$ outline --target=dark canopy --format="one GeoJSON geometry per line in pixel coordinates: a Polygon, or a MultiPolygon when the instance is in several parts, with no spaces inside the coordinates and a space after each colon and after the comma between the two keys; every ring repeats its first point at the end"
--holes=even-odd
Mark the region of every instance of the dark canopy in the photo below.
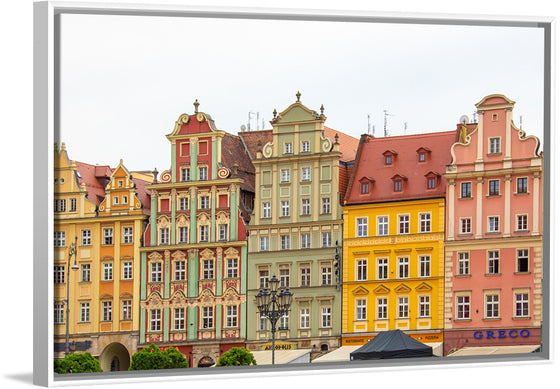
{"type": "Polygon", "coordinates": [[[350,353],[350,360],[361,360],[380,359],[399,358],[422,357],[429,357],[433,356],[432,347],[413,339],[400,330],[397,329],[380,333],[372,340],[358,349],[350,353]]]}

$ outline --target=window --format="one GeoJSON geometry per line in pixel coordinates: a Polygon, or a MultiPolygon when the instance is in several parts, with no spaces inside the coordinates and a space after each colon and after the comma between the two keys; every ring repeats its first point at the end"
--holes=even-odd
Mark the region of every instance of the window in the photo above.
{"type": "Polygon", "coordinates": [[[518,249],[517,252],[517,272],[521,273],[525,273],[529,272],[529,250],[527,249],[518,249]]]}
{"type": "Polygon", "coordinates": [[[203,261],[203,271],[202,278],[207,280],[209,279],[213,279],[214,277],[214,261],[210,259],[203,261]]]}
{"type": "Polygon", "coordinates": [[[87,229],[89,230],[82,230],[82,245],[91,245],[91,230],[87,229]]]}
{"type": "Polygon", "coordinates": [[[303,141],[302,144],[302,152],[309,152],[310,150],[310,146],[309,141],[303,141]]]}
{"type": "Polygon", "coordinates": [[[300,268],[300,286],[310,286],[311,272],[311,271],[310,267],[306,266],[300,268]]]}
{"type": "Polygon", "coordinates": [[[367,237],[368,235],[368,219],[366,218],[357,218],[357,237],[367,237]]]}
{"type": "Polygon", "coordinates": [[[169,244],[169,228],[161,228],[160,231],[160,244],[164,245],[169,244]]]}
{"type": "Polygon", "coordinates": [[[429,317],[430,315],[430,297],[428,296],[420,296],[419,299],[419,316],[422,317],[429,317]]]}
{"type": "Polygon", "coordinates": [[[386,155],[384,161],[385,161],[385,165],[391,165],[392,163],[392,155],[386,155]]]}
{"type": "Polygon", "coordinates": [[[269,202],[264,202],[262,205],[262,217],[265,218],[270,218],[271,216],[271,203],[269,202]]]}
{"type": "Polygon", "coordinates": [[[488,273],[491,274],[499,274],[499,251],[489,251],[488,254],[488,273]]]}
{"type": "Polygon", "coordinates": [[[226,224],[220,224],[218,228],[219,228],[219,240],[222,241],[226,241],[228,237],[228,225],[226,224]]]}
{"type": "Polygon", "coordinates": [[[133,263],[129,261],[127,261],[123,263],[123,268],[122,279],[125,280],[131,280],[133,277],[133,266],[132,268],[133,263]]]}
{"type": "Polygon", "coordinates": [[[462,218],[460,219],[461,223],[461,234],[470,234],[472,230],[471,229],[471,218],[462,218]]]}
{"type": "Polygon", "coordinates": [[[500,195],[500,181],[498,180],[489,180],[489,191],[488,195],[491,196],[496,196],[500,195]]]}
{"type": "Polygon", "coordinates": [[[121,303],[121,312],[122,320],[132,320],[132,301],[130,300],[123,300],[121,303]]]}
{"type": "Polygon", "coordinates": [[[263,289],[268,287],[269,273],[268,269],[262,269],[260,270],[259,271],[259,288],[263,289]]]}
{"type": "Polygon", "coordinates": [[[89,264],[82,264],[81,267],[81,282],[90,282],[91,280],[91,265],[89,264]]]}
{"type": "Polygon", "coordinates": [[[517,231],[528,231],[528,215],[524,214],[526,215],[517,215],[517,231]]]}
{"type": "Polygon", "coordinates": [[[179,209],[180,211],[184,211],[188,210],[189,206],[188,208],[189,201],[188,197],[183,197],[179,198],[179,209]]]}
{"type": "Polygon", "coordinates": [[[378,229],[377,234],[379,236],[384,236],[388,235],[388,226],[389,228],[388,220],[388,216],[381,216],[377,218],[378,229]]]}
{"type": "Polygon", "coordinates": [[[278,329],[281,330],[288,330],[289,316],[289,315],[287,312],[286,314],[280,317],[279,320],[278,329]]]}
{"type": "Polygon", "coordinates": [[[184,330],[185,328],[185,308],[175,308],[174,311],[174,330],[184,330]]]}
{"type": "Polygon", "coordinates": [[[288,154],[293,152],[292,143],[285,143],[284,146],[284,151],[287,155],[288,154]]]}
{"type": "Polygon", "coordinates": [[[281,169],[281,182],[289,182],[290,180],[290,170],[288,169],[281,169]]]}
{"type": "Polygon", "coordinates": [[[103,243],[106,245],[112,245],[113,243],[113,229],[111,228],[104,228],[103,231],[103,243]]]}
{"type": "Polygon", "coordinates": [[[322,235],[322,247],[330,247],[332,242],[332,233],[330,232],[323,232],[322,235]]]}
{"type": "Polygon", "coordinates": [[[330,198],[322,198],[322,214],[330,214],[331,212],[330,202],[330,198]]]}
{"type": "Polygon", "coordinates": [[[419,258],[420,272],[419,272],[420,277],[430,277],[430,260],[431,260],[430,256],[420,256],[419,258]]]}
{"type": "Polygon", "coordinates": [[[356,279],[358,280],[356,281],[366,281],[367,279],[367,260],[365,259],[358,259],[356,263],[357,275],[356,279]]]}
{"type": "Polygon", "coordinates": [[[204,166],[200,167],[199,168],[199,180],[203,181],[208,180],[208,167],[204,166]]]}
{"type": "Polygon", "coordinates": [[[200,199],[200,209],[209,209],[210,207],[210,197],[208,196],[201,196],[200,199]]]}
{"type": "Polygon", "coordinates": [[[492,233],[493,232],[499,232],[499,217],[495,216],[490,216],[492,217],[488,217],[488,232],[492,233]]]}
{"type": "Polygon", "coordinates": [[[517,178],[517,193],[528,193],[527,178],[528,177],[520,177],[522,178],[517,178]]]}
{"type": "Polygon", "coordinates": [[[427,177],[427,188],[430,189],[435,189],[436,187],[436,178],[434,177],[427,177]]]}
{"type": "Polygon", "coordinates": [[[394,190],[395,192],[399,192],[402,191],[402,180],[395,180],[394,183],[394,190]]]}
{"type": "Polygon", "coordinates": [[[311,247],[310,236],[310,234],[308,233],[303,233],[305,234],[301,234],[301,248],[303,249],[307,249],[311,247]]]}
{"type": "Polygon", "coordinates": [[[331,326],[331,307],[322,307],[321,310],[321,327],[324,328],[330,328],[331,326]]]}
{"type": "Polygon", "coordinates": [[[110,301],[105,301],[103,302],[102,303],[102,321],[111,321],[112,319],[112,302],[110,301]]]}
{"type": "Polygon", "coordinates": [[[310,312],[309,308],[301,308],[300,311],[300,328],[302,329],[306,329],[310,328],[310,312]]]}
{"type": "Polygon", "coordinates": [[[259,331],[267,331],[268,329],[268,323],[269,321],[267,317],[263,315],[259,317],[259,331]]]}
{"type": "Polygon", "coordinates": [[[280,238],[280,246],[281,250],[289,250],[290,248],[290,236],[288,235],[281,235],[280,238]]]}
{"type": "Polygon", "coordinates": [[[54,266],[54,283],[57,284],[61,284],[65,283],[65,266],[54,266]]]}
{"type": "Polygon", "coordinates": [[[398,318],[408,318],[409,316],[409,301],[408,297],[399,297],[398,300],[398,318]]]}
{"type": "Polygon", "coordinates": [[[213,307],[203,307],[202,310],[202,329],[210,329],[214,327],[213,318],[214,314],[213,313],[213,307]]]}
{"type": "Polygon", "coordinates": [[[461,185],[461,198],[471,198],[472,196],[471,182],[462,182],[461,185]]]}
{"type": "Polygon", "coordinates": [[[63,231],[55,231],[54,234],[54,247],[65,247],[65,232],[63,231]]]}
{"type": "Polygon", "coordinates": [[[464,252],[462,253],[458,253],[458,275],[469,275],[470,273],[470,264],[469,253],[464,252]]]}
{"type": "Polygon", "coordinates": [[[356,300],[356,320],[365,320],[367,319],[366,300],[364,299],[358,299],[360,300],[356,300]]]}
{"type": "Polygon", "coordinates": [[[119,198],[118,196],[114,196],[113,199],[113,205],[118,205],[119,203],[119,198]]]}
{"type": "Polygon", "coordinates": [[[420,216],[420,233],[424,233],[431,232],[431,214],[427,213],[421,213],[420,216]]]}
{"type": "Polygon", "coordinates": [[[64,306],[61,302],[60,304],[55,304],[54,307],[54,323],[57,324],[63,324],[64,322],[64,306]]]}
{"type": "Polygon", "coordinates": [[[377,301],[377,319],[387,319],[388,311],[388,299],[386,298],[378,298],[377,301]]]}
{"type": "Polygon", "coordinates": [[[280,268],[279,273],[280,286],[283,287],[289,287],[290,275],[290,270],[288,266],[283,266],[285,267],[280,268]]]}
{"type": "Polygon", "coordinates": [[[260,237],[260,251],[269,251],[269,237],[267,236],[262,236],[264,237],[260,237]]]}
{"type": "Polygon", "coordinates": [[[426,160],[426,153],[424,152],[419,152],[418,155],[418,161],[421,162],[425,162],[426,160]]]}
{"type": "Polygon", "coordinates": [[[303,167],[302,170],[302,181],[307,181],[311,180],[311,172],[310,167],[303,167]]]}
{"type": "Polygon", "coordinates": [[[496,138],[489,138],[489,153],[492,154],[500,153],[500,138],[498,137],[496,138]]]}
{"type": "Polygon", "coordinates": [[[190,181],[190,168],[181,168],[181,181],[183,182],[190,181]]]}
{"type": "Polygon", "coordinates": [[[123,195],[122,197],[123,199],[123,203],[124,205],[128,204],[128,197],[127,195],[123,195]]]}
{"type": "Polygon", "coordinates": [[[516,293],[515,296],[515,317],[529,317],[529,294],[527,293],[516,293]]]}
{"type": "Polygon", "coordinates": [[[186,265],[185,261],[175,261],[174,272],[174,281],[184,281],[186,278],[186,265]]]}
{"type": "Polygon", "coordinates": [[[90,321],[90,303],[88,302],[84,302],[86,303],[80,303],[80,321],[81,323],[85,323],[90,321]]]}
{"type": "Polygon", "coordinates": [[[377,260],[378,268],[377,279],[380,280],[384,280],[388,279],[388,258],[380,258],[377,260]]]}
{"type": "Polygon", "coordinates": [[[237,278],[238,276],[238,259],[236,258],[228,258],[227,261],[226,266],[226,270],[227,278],[237,278]]]}
{"type": "Polygon", "coordinates": [[[179,243],[188,243],[189,237],[188,231],[188,227],[179,227],[179,243]]]}
{"type": "Polygon", "coordinates": [[[398,259],[399,267],[398,278],[408,278],[409,276],[409,258],[407,257],[399,257],[398,259]]]}
{"type": "Polygon", "coordinates": [[[55,213],[64,212],[66,211],[66,200],[64,199],[55,199],[54,202],[54,211],[55,213]]]}
{"type": "Polygon", "coordinates": [[[200,228],[200,233],[199,237],[200,242],[205,242],[209,241],[209,226],[205,225],[201,225],[200,228]]]}
{"type": "Polygon", "coordinates": [[[161,331],[161,310],[157,309],[151,311],[150,322],[150,330],[153,331],[161,331]]]}
{"type": "Polygon", "coordinates": [[[133,228],[131,227],[124,227],[123,230],[123,243],[125,244],[129,244],[133,243],[133,228]]]}
{"type": "Polygon", "coordinates": [[[151,264],[151,271],[150,282],[161,282],[162,280],[162,263],[160,262],[155,262],[151,264]]]}
{"type": "Polygon", "coordinates": [[[331,285],[332,277],[332,270],[330,266],[325,266],[321,267],[321,281],[322,285],[331,285]]]}
{"type": "Polygon", "coordinates": [[[118,188],[122,188],[123,186],[124,185],[123,180],[118,180],[118,188]]]}
{"type": "Polygon", "coordinates": [[[409,215],[400,215],[398,216],[399,222],[399,234],[409,234],[409,219],[410,219],[409,215]]]}
{"type": "Polygon", "coordinates": [[[302,199],[302,215],[310,215],[310,199],[302,199]]]}
{"type": "Polygon", "coordinates": [[[498,318],[499,316],[499,295],[495,294],[488,294],[490,295],[486,295],[486,318],[498,318]]]}
{"type": "Polygon", "coordinates": [[[226,306],[226,327],[233,328],[238,326],[238,310],[237,306],[226,306]]]}
{"type": "Polygon", "coordinates": [[[107,263],[104,263],[103,266],[103,280],[105,281],[109,281],[113,280],[113,263],[109,263],[111,262],[107,263]]]}
{"type": "Polygon", "coordinates": [[[284,217],[289,217],[290,214],[289,201],[281,201],[281,216],[284,217]]]}
{"type": "Polygon", "coordinates": [[[75,212],[77,209],[77,199],[75,198],[71,198],[70,201],[70,212],[75,212]]]}

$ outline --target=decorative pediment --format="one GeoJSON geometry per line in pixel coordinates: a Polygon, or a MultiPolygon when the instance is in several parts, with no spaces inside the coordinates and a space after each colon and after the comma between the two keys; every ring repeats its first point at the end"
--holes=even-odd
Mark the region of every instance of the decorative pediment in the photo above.
{"type": "Polygon", "coordinates": [[[424,175],[426,178],[437,177],[435,178],[440,178],[441,176],[442,175],[437,172],[431,171],[427,173],[424,175]]]}
{"type": "Polygon", "coordinates": [[[173,252],[173,254],[171,255],[174,260],[184,260],[186,258],[186,254],[182,251],[180,250],[176,250],[178,251],[173,252]]]}
{"type": "Polygon", "coordinates": [[[121,299],[133,299],[133,295],[127,292],[123,293],[118,297],[121,299]]]}
{"type": "Polygon", "coordinates": [[[150,261],[160,261],[164,258],[163,257],[159,252],[153,252],[147,256],[150,261]]]}
{"type": "Polygon", "coordinates": [[[203,212],[198,215],[197,220],[198,224],[204,224],[202,225],[210,224],[210,216],[205,212],[203,212]]]}
{"type": "Polygon", "coordinates": [[[157,224],[158,228],[167,228],[170,226],[170,222],[169,218],[165,215],[161,215],[157,220],[157,224]]]}
{"type": "Polygon", "coordinates": [[[365,177],[360,178],[359,181],[361,184],[368,183],[368,182],[375,183],[375,179],[371,178],[373,177],[369,177],[363,176],[365,177]]]}
{"type": "Polygon", "coordinates": [[[409,179],[406,176],[398,174],[396,174],[391,177],[391,180],[395,181],[399,180],[406,181],[409,179]]]}
{"type": "Polygon", "coordinates": [[[113,298],[113,296],[109,294],[105,294],[101,295],[99,299],[102,300],[112,300],[113,298]]]}
{"type": "Polygon", "coordinates": [[[152,292],[152,294],[148,297],[147,301],[147,305],[153,308],[161,307],[163,304],[161,294],[160,296],[158,292],[152,292]]]}
{"type": "Polygon", "coordinates": [[[408,286],[404,284],[400,284],[395,288],[395,292],[398,293],[409,293],[411,290],[412,289],[408,286]]]}
{"type": "Polygon", "coordinates": [[[189,226],[190,222],[190,219],[185,214],[181,214],[177,217],[176,222],[176,224],[179,226],[189,226]]]}
{"type": "Polygon", "coordinates": [[[431,291],[432,289],[432,287],[426,283],[424,281],[415,288],[415,290],[419,292],[424,292],[431,291]]]}
{"type": "Polygon", "coordinates": [[[375,294],[388,294],[390,291],[391,290],[387,287],[383,285],[379,285],[374,291],[375,294]]]}
{"type": "Polygon", "coordinates": [[[178,305],[184,305],[187,303],[187,299],[183,291],[181,290],[176,290],[174,294],[170,301],[171,301],[171,305],[177,306],[178,305]]]}
{"type": "Polygon", "coordinates": [[[239,255],[239,251],[232,247],[229,247],[225,252],[226,257],[238,257],[239,255]]]}
{"type": "Polygon", "coordinates": [[[215,296],[210,289],[205,289],[201,292],[199,300],[198,301],[200,305],[204,307],[213,306],[215,305],[215,296]]]}
{"type": "Polygon", "coordinates": [[[396,151],[392,150],[389,149],[384,152],[383,153],[384,156],[396,156],[399,154],[396,151]]]}
{"type": "Polygon", "coordinates": [[[281,112],[277,113],[275,109],[273,113],[273,118],[270,123],[274,125],[275,124],[294,123],[310,121],[321,120],[327,120],[323,113],[325,108],[321,105],[321,112],[320,114],[315,111],[308,108],[301,103],[300,98],[302,94],[298,92],[296,95],[297,101],[281,112]]]}
{"type": "Polygon", "coordinates": [[[223,211],[221,211],[216,214],[216,220],[218,224],[225,224],[229,223],[229,217],[227,213],[223,211]]]}
{"type": "Polygon", "coordinates": [[[211,250],[207,248],[200,252],[200,256],[201,260],[215,259],[215,253],[211,250]]]}
{"type": "Polygon", "coordinates": [[[232,288],[228,288],[224,294],[223,298],[222,299],[222,304],[227,306],[236,305],[239,303],[239,296],[237,292],[232,288]]]}
{"type": "Polygon", "coordinates": [[[352,290],[352,294],[358,296],[362,295],[366,295],[370,292],[367,289],[362,286],[360,286],[352,290]]]}

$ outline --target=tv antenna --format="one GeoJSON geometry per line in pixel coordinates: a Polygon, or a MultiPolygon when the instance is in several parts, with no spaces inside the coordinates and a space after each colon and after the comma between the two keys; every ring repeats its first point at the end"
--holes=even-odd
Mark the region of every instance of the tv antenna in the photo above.
{"type": "Polygon", "coordinates": [[[384,136],[386,137],[388,136],[387,125],[387,120],[388,116],[396,116],[393,114],[389,114],[387,110],[384,110],[384,136]]]}
{"type": "Polygon", "coordinates": [[[407,127],[407,122],[404,122],[404,130],[403,131],[404,135],[406,135],[407,127]]]}
{"type": "Polygon", "coordinates": [[[459,118],[459,122],[464,125],[466,125],[469,121],[469,117],[467,115],[463,115],[459,118]]]}
{"type": "Polygon", "coordinates": [[[521,131],[522,127],[522,115],[520,115],[519,122],[519,128],[521,131]]]}

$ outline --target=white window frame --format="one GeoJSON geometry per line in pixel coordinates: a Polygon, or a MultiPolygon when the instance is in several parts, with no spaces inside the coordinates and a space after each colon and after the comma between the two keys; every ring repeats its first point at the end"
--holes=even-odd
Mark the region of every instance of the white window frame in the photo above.
{"type": "Polygon", "coordinates": [[[494,215],[492,216],[488,216],[488,232],[491,233],[496,233],[500,232],[500,220],[499,216],[494,215]]]}
{"type": "Polygon", "coordinates": [[[517,215],[516,216],[516,231],[523,232],[529,231],[528,230],[528,214],[519,214],[517,215]]]}
{"type": "Polygon", "coordinates": [[[281,217],[289,217],[290,215],[290,202],[287,200],[283,200],[285,201],[281,201],[281,217]]]}
{"type": "Polygon", "coordinates": [[[485,305],[484,311],[485,319],[498,319],[500,316],[500,301],[499,294],[493,292],[491,293],[486,293],[484,297],[484,301],[485,305]]]}
{"type": "Polygon", "coordinates": [[[65,231],[54,231],[54,247],[65,247],[65,231]]]}
{"type": "Polygon", "coordinates": [[[177,331],[184,330],[185,328],[185,308],[183,307],[177,307],[179,308],[174,308],[174,325],[173,329],[177,331]]]}
{"type": "Polygon", "coordinates": [[[189,198],[187,197],[179,197],[178,201],[178,205],[179,211],[188,211],[189,209],[189,198]]]}
{"type": "Polygon", "coordinates": [[[311,168],[309,167],[303,167],[302,170],[301,174],[302,174],[301,180],[304,181],[311,181],[311,168]]]}
{"type": "Polygon", "coordinates": [[[311,286],[311,268],[309,264],[304,264],[306,265],[301,265],[299,270],[300,276],[300,286],[303,287],[307,287],[311,286]]]}
{"type": "Polygon", "coordinates": [[[431,213],[420,213],[419,216],[419,232],[422,233],[428,233],[432,232],[431,225],[432,225],[431,220],[431,213]]]}
{"type": "Polygon", "coordinates": [[[465,218],[460,218],[460,234],[472,234],[472,218],[468,217],[463,217],[465,218]]]}
{"type": "Polygon", "coordinates": [[[125,261],[124,263],[123,261],[122,279],[125,280],[132,280],[133,278],[133,262],[131,261],[125,261]]]}
{"type": "Polygon", "coordinates": [[[180,242],[178,243],[188,243],[189,239],[189,228],[185,226],[182,226],[178,228],[179,237],[178,241],[180,242]]]}
{"type": "Polygon", "coordinates": [[[213,329],[214,327],[214,307],[210,306],[206,307],[202,307],[202,329],[213,329]]]}
{"type": "Polygon", "coordinates": [[[133,316],[132,305],[132,300],[128,299],[121,301],[121,320],[132,320],[133,316]]]}
{"type": "Polygon", "coordinates": [[[209,234],[210,236],[209,232],[210,226],[206,225],[200,225],[199,230],[199,242],[208,242],[210,237],[209,234]]]}
{"type": "Polygon", "coordinates": [[[389,216],[385,215],[381,215],[377,217],[377,236],[388,236],[389,234],[389,216]]]}
{"type": "Polygon", "coordinates": [[[174,262],[174,281],[185,281],[186,279],[186,262],[184,261],[178,260],[174,262]]]}
{"type": "Polygon", "coordinates": [[[410,234],[410,214],[399,214],[398,216],[397,214],[398,225],[398,229],[397,233],[400,235],[405,235],[410,234]]]}
{"type": "Polygon", "coordinates": [[[210,280],[214,279],[215,275],[215,271],[214,260],[212,259],[206,259],[202,261],[202,279],[205,280],[210,280]]]}
{"type": "Polygon", "coordinates": [[[150,331],[153,332],[157,332],[161,331],[161,310],[159,309],[152,309],[150,313],[150,331]]]}
{"type": "Polygon", "coordinates": [[[226,314],[225,327],[228,328],[237,328],[238,326],[238,306],[232,305],[228,305],[230,306],[226,306],[226,314]]]}
{"type": "Polygon", "coordinates": [[[270,240],[269,236],[261,236],[260,239],[260,251],[269,251],[270,249],[270,240]]]}
{"type": "Polygon", "coordinates": [[[397,258],[398,262],[398,271],[397,278],[400,279],[405,279],[410,278],[410,258],[406,256],[402,256],[404,257],[399,257],[397,258]]]}
{"type": "Polygon", "coordinates": [[[293,147],[291,142],[287,142],[285,143],[284,144],[284,154],[292,154],[293,152],[293,147]]]}
{"type": "Polygon", "coordinates": [[[426,317],[430,317],[430,309],[431,311],[430,302],[430,296],[428,295],[420,295],[419,298],[419,307],[418,311],[419,313],[419,317],[426,318],[426,317]]]}
{"type": "Polygon", "coordinates": [[[81,264],[80,268],[81,282],[91,282],[91,264],[87,263],[89,264],[81,264]]]}
{"type": "Polygon", "coordinates": [[[419,255],[418,257],[419,269],[419,277],[430,277],[431,275],[431,256],[429,255],[419,255]]]}
{"type": "Polygon", "coordinates": [[[90,322],[90,303],[88,302],[81,302],[80,305],[80,323],[86,323],[90,322]]]}
{"type": "Polygon", "coordinates": [[[271,203],[269,202],[263,202],[262,205],[262,218],[270,218],[271,216],[271,203]]]}
{"type": "Polygon", "coordinates": [[[514,313],[514,317],[519,318],[526,318],[530,317],[530,312],[529,308],[530,308],[529,292],[515,292],[514,297],[514,305],[515,309],[514,313]],[[518,313],[521,311],[521,314],[518,313]]]}
{"type": "Polygon", "coordinates": [[[111,262],[106,262],[104,263],[103,264],[103,281],[112,281],[113,279],[113,263],[111,262]]]}
{"type": "Polygon", "coordinates": [[[323,197],[322,200],[322,214],[330,214],[331,212],[331,201],[330,197],[323,197]]]}
{"type": "Polygon", "coordinates": [[[499,154],[501,151],[501,137],[489,137],[489,141],[488,150],[489,154],[499,154]]]}
{"type": "Polygon", "coordinates": [[[91,241],[92,237],[91,236],[91,230],[89,229],[83,229],[85,230],[81,230],[81,237],[82,237],[81,241],[81,245],[84,246],[89,246],[92,244],[91,241]]]}
{"type": "Polygon", "coordinates": [[[397,301],[398,305],[397,314],[397,318],[400,319],[408,319],[410,314],[409,303],[409,297],[407,296],[398,296],[397,301]]]}
{"type": "Polygon", "coordinates": [[[162,282],[162,263],[160,262],[152,262],[150,266],[150,282],[154,283],[158,283],[162,282]]]}
{"type": "Polygon", "coordinates": [[[302,141],[302,146],[301,151],[304,152],[309,152],[310,150],[310,142],[308,141],[302,141]]]}
{"type": "Polygon", "coordinates": [[[226,274],[227,278],[238,278],[239,272],[238,264],[239,262],[237,258],[227,258],[226,261],[226,274]]]}
{"type": "Polygon", "coordinates": [[[367,320],[367,300],[365,299],[357,299],[356,302],[356,320],[367,320]]]}
{"type": "Polygon", "coordinates": [[[460,295],[456,296],[456,319],[461,320],[466,319],[464,320],[470,319],[470,295],[460,295]]]}
{"type": "Polygon", "coordinates": [[[112,301],[102,301],[102,321],[108,322],[106,321],[112,321],[112,301]]]}
{"type": "Polygon", "coordinates": [[[328,231],[326,232],[322,232],[322,246],[323,248],[327,247],[331,247],[332,243],[332,232],[328,231]]]}
{"type": "Polygon", "coordinates": [[[458,252],[457,255],[457,275],[463,276],[464,275],[470,275],[470,253],[468,252],[458,252]]]}
{"type": "Polygon", "coordinates": [[[487,255],[487,268],[488,274],[500,274],[500,251],[498,250],[488,250],[487,255]]]}
{"type": "Polygon", "coordinates": [[[301,249],[307,249],[311,248],[311,235],[308,233],[304,233],[300,235],[301,239],[301,249]]]}
{"type": "Polygon", "coordinates": [[[208,180],[208,167],[206,166],[200,166],[198,167],[199,173],[199,181],[204,181],[208,180]]]}
{"type": "Polygon", "coordinates": [[[367,237],[368,235],[368,220],[367,216],[362,218],[356,218],[356,236],[359,237],[367,237]]]}
{"type": "Polygon", "coordinates": [[[286,169],[281,169],[281,181],[282,183],[286,183],[290,182],[290,169],[288,168],[286,169]]]}
{"type": "Polygon", "coordinates": [[[380,320],[384,320],[388,318],[388,298],[386,297],[378,297],[377,300],[377,319],[380,320]]]}
{"type": "Polygon", "coordinates": [[[302,199],[302,207],[301,214],[304,216],[310,215],[311,208],[310,207],[310,199],[306,198],[302,199]]]}
{"type": "Polygon", "coordinates": [[[325,266],[321,266],[321,285],[326,286],[331,285],[332,283],[332,267],[329,265],[325,266]]]}
{"type": "Polygon", "coordinates": [[[324,306],[322,307],[321,308],[321,328],[331,328],[332,324],[331,317],[332,319],[332,310],[330,306],[324,306]]]}
{"type": "Polygon", "coordinates": [[[359,281],[367,281],[368,278],[367,273],[367,259],[365,258],[359,258],[357,259],[356,260],[356,280],[359,281]]]}
{"type": "Polygon", "coordinates": [[[300,319],[299,323],[300,325],[299,329],[309,329],[310,327],[310,309],[308,308],[300,308],[300,319]]]}
{"type": "Polygon", "coordinates": [[[387,280],[388,278],[389,262],[389,258],[384,257],[382,258],[377,258],[377,279],[380,280],[387,280]]]}
{"type": "Polygon", "coordinates": [[[280,238],[280,249],[283,250],[289,250],[290,248],[290,235],[281,235],[280,238]]]}
{"type": "Polygon", "coordinates": [[[113,228],[107,227],[109,228],[103,228],[103,245],[113,245],[113,228]]]}
{"type": "Polygon", "coordinates": [[[159,244],[162,245],[168,245],[170,241],[170,229],[168,228],[161,228],[159,229],[160,233],[160,239],[159,244]]]}
{"type": "Polygon", "coordinates": [[[133,242],[133,227],[129,226],[125,226],[124,228],[123,226],[123,244],[132,244],[133,242]]]}

